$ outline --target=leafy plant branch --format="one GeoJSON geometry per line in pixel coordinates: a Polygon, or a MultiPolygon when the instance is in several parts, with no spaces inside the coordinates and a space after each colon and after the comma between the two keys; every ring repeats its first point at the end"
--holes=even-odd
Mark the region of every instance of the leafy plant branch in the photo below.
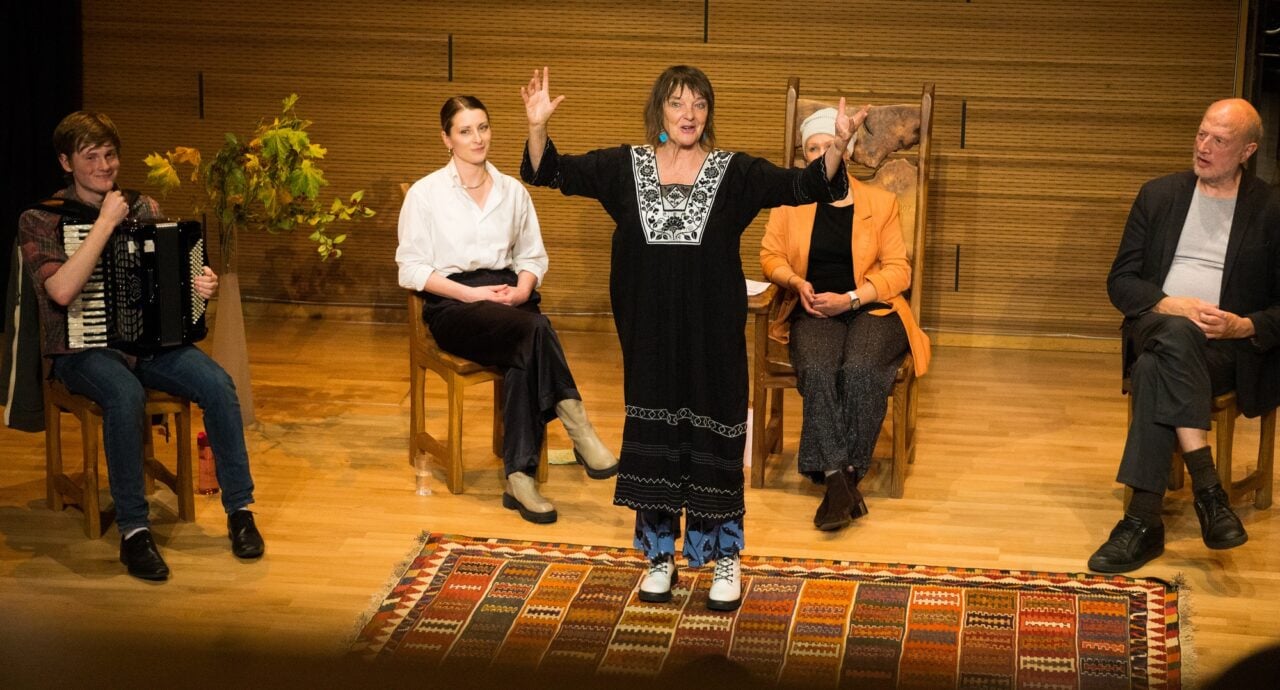
{"type": "Polygon", "coordinates": [[[329,184],[317,163],[328,153],[325,148],[311,141],[307,129],[313,122],[299,118],[294,109],[299,96],[293,94],[283,100],[281,114],[268,122],[263,118],[247,140],[227,132],[222,146],[211,159],[203,160],[199,149],[180,146],[163,154],[153,153],[145,158],[149,182],[165,194],[183,184],[178,168],[190,167],[189,181],[203,186],[209,209],[218,220],[225,268],[231,265],[235,234],[244,228],[261,227],[272,233],[292,232],[299,227],[307,228],[321,260],[340,257],[347,234],[329,235],[329,226],[336,222],[354,221],[375,215],[375,211],[363,203],[363,190],[354,192],[345,199],[337,196],[327,207],[320,199],[321,188],[329,184]]]}

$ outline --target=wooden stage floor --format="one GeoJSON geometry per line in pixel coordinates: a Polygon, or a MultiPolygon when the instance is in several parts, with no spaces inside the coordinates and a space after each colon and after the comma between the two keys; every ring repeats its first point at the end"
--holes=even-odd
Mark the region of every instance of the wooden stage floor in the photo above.
{"type": "MultiPolygon", "coordinates": [[[[111,657],[155,644],[223,660],[251,654],[330,661],[342,654],[366,608],[422,531],[625,546],[632,542],[632,513],[611,505],[613,481],[591,482],[577,465],[553,466],[545,490],[560,512],[559,523],[536,526],[501,508],[500,461],[488,452],[491,397],[484,386],[468,394],[466,494],[450,495],[437,471],[431,496],[417,496],[407,457],[407,331],[402,325],[250,317],[247,324],[258,424],[247,433],[257,490],[256,510],[268,551],[260,563],[238,563],[230,554],[219,499],[197,496],[197,521],[177,522],[174,497],[162,488],[153,502],[154,530],[174,577],[160,586],[129,578],[117,560],[119,535],[114,527],[100,540],[85,539],[77,510],[51,513],[45,503],[42,435],[0,430],[0,677],[21,668],[20,682],[54,670],[70,685],[94,682],[71,665],[85,648],[111,657]]],[[[1079,571],[1120,516],[1121,489],[1113,480],[1126,426],[1116,355],[948,347],[936,349],[933,372],[921,381],[918,458],[909,471],[905,498],[870,497],[870,516],[835,534],[816,532],[810,521],[821,494],[794,474],[794,456],[767,471],[767,489],[747,490],[747,549],[755,553],[1024,570],[1079,571]]],[[[1251,540],[1239,549],[1215,553],[1201,543],[1188,489],[1171,494],[1166,506],[1167,552],[1137,575],[1185,579],[1190,588],[1196,669],[1202,682],[1253,651],[1280,640],[1280,505],[1264,511],[1238,505],[1251,540]]],[[[622,423],[621,359],[612,333],[561,333],[587,407],[606,444],[618,448],[622,423]]],[[[1251,419],[1238,426],[1237,471],[1253,462],[1258,426],[1251,419]]],[[[799,430],[799,399],[791,391],[785,449],[794,454],[799,430]]],[[[439,379],[428,378],[434,392],[428,422],[440,430],[443,418],[439,379]]],[[[78,427],[72,420],[63,425],[68,457],[78,455],[78,427]]],[[[563,429],[550,425],[551,449],[569,448],[563,429]]],[[[153,655],[146,666],[164,669],[166,661],[153,655]]]]}

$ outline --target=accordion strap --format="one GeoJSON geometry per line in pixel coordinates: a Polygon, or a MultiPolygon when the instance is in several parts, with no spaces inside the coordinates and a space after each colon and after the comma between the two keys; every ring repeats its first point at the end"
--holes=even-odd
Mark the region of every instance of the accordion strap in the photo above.
{"type": "MultiPolygon", "coordinates": [[[[91,221],[96,219],[100,213],[98,208],[73,199],[50,197],[27,207],[23,210],[35,210],[47,212],[66,217],[91,221]]],[[[131,209],[141,194],[134,190],[121,190],[128,207],[131,209]]]]}

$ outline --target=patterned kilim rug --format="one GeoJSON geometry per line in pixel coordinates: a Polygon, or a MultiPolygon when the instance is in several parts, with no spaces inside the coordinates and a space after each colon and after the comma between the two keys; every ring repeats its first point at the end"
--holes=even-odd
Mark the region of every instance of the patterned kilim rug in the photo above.
{"type": "Polygon", "coordinates": [[[533,679],[542,674],[585,674],[611,684],[687,677],[693,671],[736,674],[747,685],[937,688],[1179,688],[1182,676],[1178,587],[1159,580],[1072,574],[989,570],[743,556],[744,602],[736,613],[706,610],[711,568],[682,569],[670,604],[639,602],[635,592],[646,565],[636,550],[432,534],[422,536],[422,546],[363,624],[352,653],[380,662],[408,662],[444,671],[494,668],[533,679]]]}

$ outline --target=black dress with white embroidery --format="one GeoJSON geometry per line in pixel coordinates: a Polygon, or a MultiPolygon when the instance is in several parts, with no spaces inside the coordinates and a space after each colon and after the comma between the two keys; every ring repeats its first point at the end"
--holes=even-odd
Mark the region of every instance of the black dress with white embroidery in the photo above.
{"type": "Polygon", "coordinates": [[[654,148],[624,146],[576,155],[560,155],[549,140],[535,175],[526,150],[520,173],[525,182],[599,200],[616,224],[612,242],[610,287],[611,303],[623,355],[626,415],[614,503],[633,508],[719,520],[739,518],[744,514],[743,473],[748,386],[745,340],[746,299],[739,245],[741,234],[763,208],[831,201],[846,196],[849,182],[842,168],[828,185],[822,158],[806,169],[785,169],[746,154],[714,150],[709,153],[693,185],[659,185],[654,148]]]}

